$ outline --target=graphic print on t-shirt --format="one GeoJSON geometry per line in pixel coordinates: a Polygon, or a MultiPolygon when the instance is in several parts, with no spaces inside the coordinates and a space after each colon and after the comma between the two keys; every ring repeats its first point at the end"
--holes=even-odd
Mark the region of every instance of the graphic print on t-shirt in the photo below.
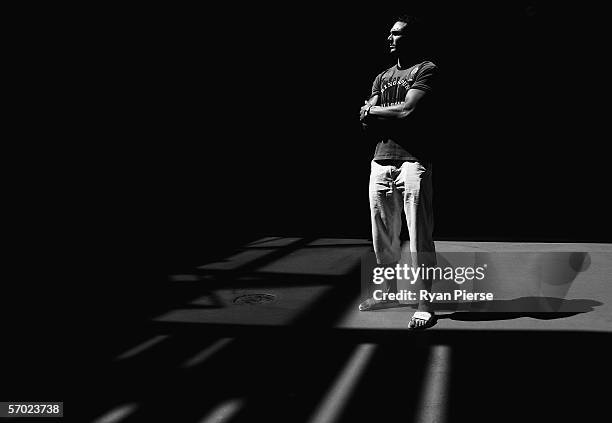
{"type": "Polygon", "coordinates": [[[381,106],[385,107],[388,106],[393,106],[401,103],[405,100],[406,94],[412,82],[408,78],[409,73],[398,76],[393,76],[384,82],[381,88],[381,106]]]}

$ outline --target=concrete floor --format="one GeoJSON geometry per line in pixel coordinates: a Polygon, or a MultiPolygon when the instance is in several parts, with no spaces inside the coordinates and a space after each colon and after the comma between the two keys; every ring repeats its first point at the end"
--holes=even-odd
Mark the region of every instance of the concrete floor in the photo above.
{"type": "MultiPolygon", "coordinates": [[[[404,329],[414,308],[406,304],[400,307],[370,312],[358,312],[357,306],[364,296],[351,297],[359,283],[359,274],[351,273],[360,263],[362,257],[370,252],[370,244],[365,240],[341,239],[319,239],[298,244],[303,240],[293,238],[270,238],[253,243],[222,262],[209,263],[200,267],[197,275],[172,275],[171,280],[177,284],[216,285],[213,289],[187,304],[156,317],[156,321],[162,322],[241,325],[289,325],[336,289],[344,290],[345,294],[337,297],[337,308],[342,311],[341,318],[328,321],[330,327],[346,329],[404,329]],[[240,305],[232,301],[240,295],[266,293],[276,297],[272,302],[255,305],[240,305]],[[218,282],[224,278],[228,286],[218,282]],[[270,255],[274,260],[265,260],[270,255]]],[[[439,323],[431,330],[579,330],[608,332],[612,330],[612,244],[575,244],[472,242],[439,242],[435,244],[440,256],[488,265],[489,283],[496,286],[496,300],[505,300],[504,308],[492,308],[492,312],[506,311],[515,315],[493,316],[482,311],[467,313],[441,311],[439,323]]]]}
{"type": "Polygon", "coordinates": [[[608,412],[604,386],[612,375],[609,354],[612,289],[612,246],[604,244],[568,244],[436,242],[443,259],[487,262],[492,281],[497,281],[501,304],[523,307],[517,310],[506,307],[498,311],[443,311],[437,325],[427,331],[412,333],[405,328],[413,309],[410,305],[372,312],[356,311],[362,293],[360,285],[360,262],[372,250],[368,240],[270,237],[248,244],[233,254],[169,276],[160,307],[138,324],[131,323],[109,334],[98,334],[100,341],[91,347],[87,365],[76,383],[82,396],[64,408],[80,421],[97,423],[155,421],[190,422],[297,422],[312,423],[412,421],[416,422],[567,421],[602,420],[608,412]],[[262,302],[249,303],[254,297],[262,302]]]}

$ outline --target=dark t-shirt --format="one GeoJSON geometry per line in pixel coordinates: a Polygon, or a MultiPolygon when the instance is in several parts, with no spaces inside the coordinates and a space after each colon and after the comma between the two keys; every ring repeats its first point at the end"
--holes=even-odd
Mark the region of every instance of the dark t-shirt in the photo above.
{"type": "Polygon", "coordinates": [[[371,96],[379,95],[378,106],[393,106],[404,102],[408,89],[419,89],[428,93],[420,100],[412,115],[405,121],[389,121],[378,123],[372,132],[377,141],[374,159],[379,160],[391,159],[396,160],[408,160],[431,161],[431,138],[427,135],[433,124],[431,121],[433,113],[432,106],[432,90],[438,73],[436,65],[429,60],[405,69],[399,69],[396,65],[384,71],[375,78],[371,96]]]}

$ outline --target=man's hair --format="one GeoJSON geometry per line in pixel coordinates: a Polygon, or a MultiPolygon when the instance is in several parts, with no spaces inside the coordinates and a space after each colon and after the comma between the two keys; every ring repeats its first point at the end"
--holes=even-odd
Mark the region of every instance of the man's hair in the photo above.
{"type": "Polygon", "coordinates": [[[422,20],[420,19],[422,18],[412,15],[406,14],[402,14],[398,16],[397,17],[395,21],[398,22],[403,22],[408,24],[417,23],[422,20]]]}
{"type": "Polygon", "coordinates": [[[401,22],[405,23],[408,31],[413,32],[419,32],[425,27],[425,22],[423,18],[419,16],[407,14],[401,14],[396,18],[394,22],[401,22]]]}

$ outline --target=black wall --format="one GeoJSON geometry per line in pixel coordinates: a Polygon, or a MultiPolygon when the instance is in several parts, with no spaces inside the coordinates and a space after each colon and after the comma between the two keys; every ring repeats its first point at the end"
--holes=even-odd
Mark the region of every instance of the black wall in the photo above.
{"type": "MultiPolygon", "coordinates": [[[[370,236],[367,183],[372,147],[362,135],[356,115],[377,73],[394,63],[387,53],[386,37],[399,8],[301,4],[280,6],[260,5],[198,9],[134,10],[116,19],[117,30],[99,38],[99,71],[110,77],[101,79],[100,99],[110,106],[102,156],[113,170],[99,181],[107,199],[113,211],[110,223],[120,240],[131,234],[136,246],[152,248],[164,257],[185,257],[221,244],[257,235],[370,236]]],[[[496,5],[465,5],[449,8],[405,7],[428,17],[431,29],[424,36],[445,78],[443,87],[446,111],[439,119],[444,135],[434,140],[438,155],[435,167],[436,239],[458,239],[562,241],[611,241],[606,197],[607,159],[604,151],[605,117],[600,100],[605,98],[604,37],[597,11],[535,2],[496,5]]]]}

